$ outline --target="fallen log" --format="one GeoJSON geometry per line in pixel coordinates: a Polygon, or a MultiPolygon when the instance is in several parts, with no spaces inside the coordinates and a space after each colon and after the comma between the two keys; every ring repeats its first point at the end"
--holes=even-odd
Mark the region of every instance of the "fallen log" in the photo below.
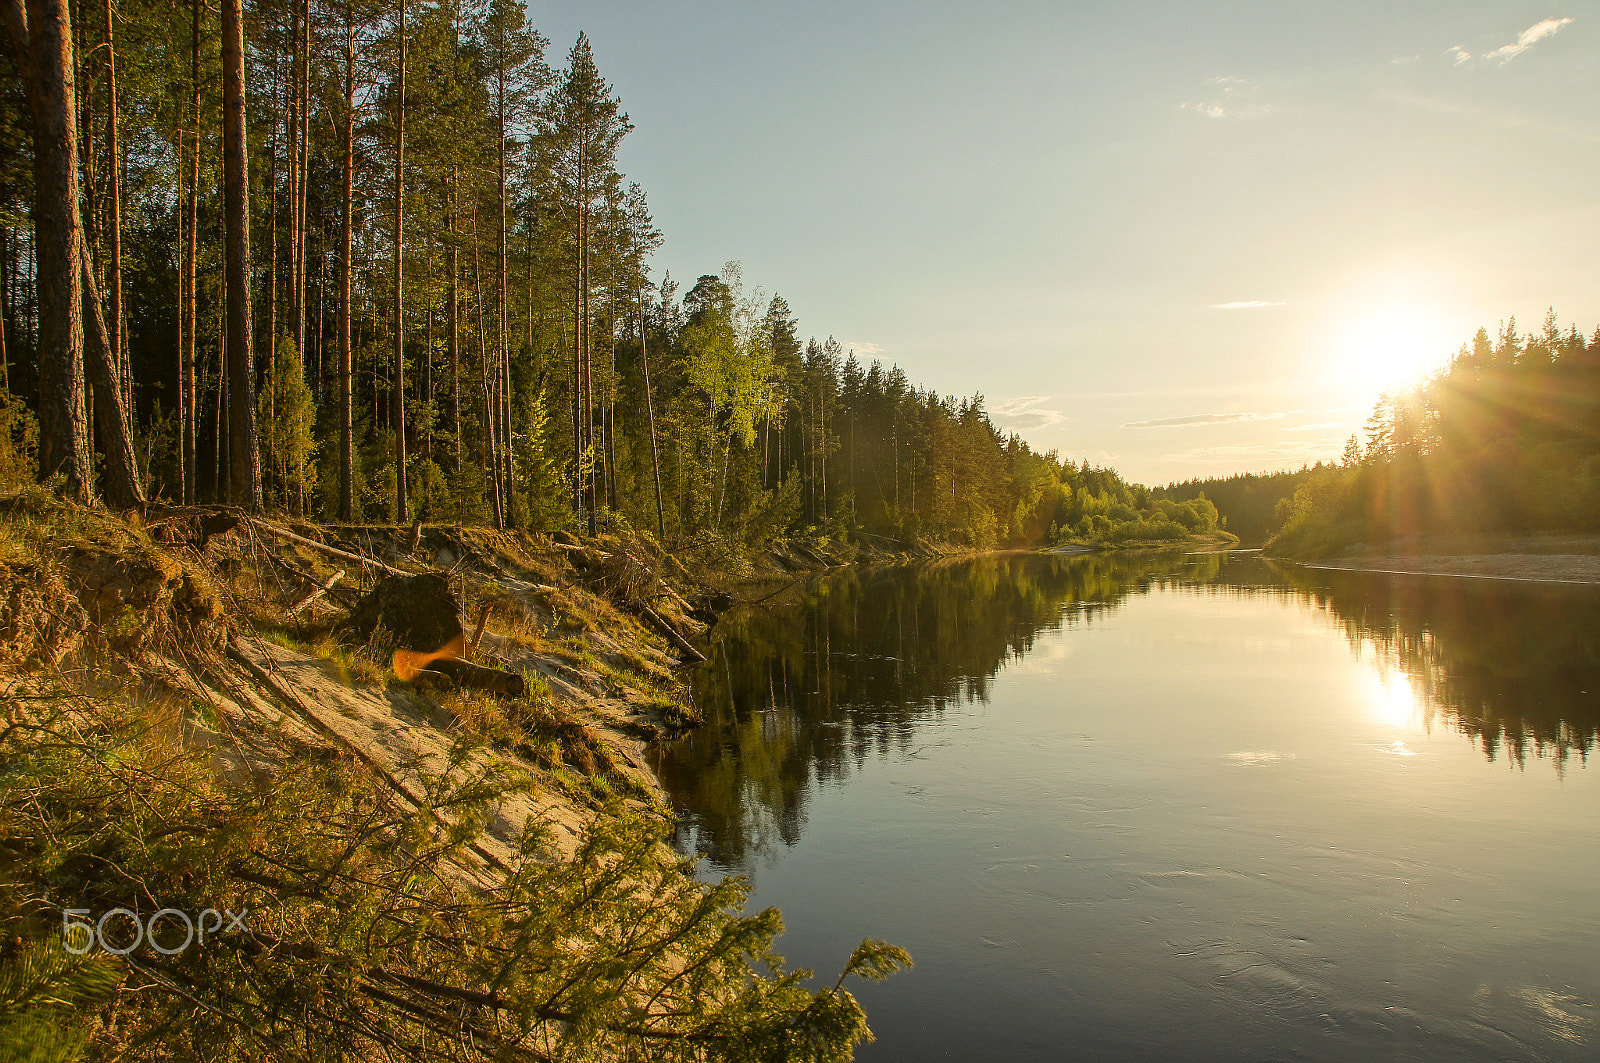
{"type": "Polygon", "coordinates": [[[414,685],[428,689],[447,692],[453,689],[456,685],[453,679],[438,670],[424,668],[415,670],[410,680],[414,685]]]}
{"type": "Polygon", "coordinates": [[[417,573],[393,567],[368,556],[354,553],[327,545],[256,518],[250,518],[251,522],[267,532],[333,556],[376,568],[391,575],[400,576],[411,576],[417,573]]]}
{"type": "Polygon", "coordinates": [[[688,601],[684,598],[663,580],[657,577],[657,585],[661,591],[678,603],[686,613],[691,612],[693,608],[688,601]]]}
{"type": "Polygon", "coordinates": [[[458,658],[442,658],[432,662],[427,669],[449,677],[457,686],[477,688],[516,697],[526,695],[526,684],[521,674],[483,666],[458,658]]]}
{"type": "Polygon", "coordinates": [[[650,607],[644,605],[640,610],[647,622],[682,652],[691,662],[703,662],[708,659],[690,643],[670,624],[650,607]]]}

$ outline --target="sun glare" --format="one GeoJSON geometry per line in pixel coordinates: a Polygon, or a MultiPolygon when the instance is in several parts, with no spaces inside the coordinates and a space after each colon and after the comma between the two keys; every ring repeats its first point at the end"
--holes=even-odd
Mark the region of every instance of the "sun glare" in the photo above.
{"type": "Polygon", "coordinates": [[[1364,699],[1375,718],[1380,722],[1391,727],[1404,728],[1412,725],[1420,714],[1415,693],[1408,676],[1394,671],[1382,673],[1374,671],[1366,676],[1364,699]]]}
{"type": "Polygon", "coordinates": [[[1419,380],[1444,362],[1451,351],[1443,345],[1441,322],[1416,306],[1396,304],[1375,310],[1357,318],[1348,328],[1339,347],[1340,371],[1354,385],[1364,391],[1378,392],[1406,386],[1419,380]]]}

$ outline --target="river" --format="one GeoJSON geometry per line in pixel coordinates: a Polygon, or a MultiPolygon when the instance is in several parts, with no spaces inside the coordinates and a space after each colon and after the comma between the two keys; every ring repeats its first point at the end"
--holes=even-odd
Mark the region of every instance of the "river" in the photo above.
{"type": "Polygon", "coordinates": [[[907,947],[917,967],[880,985],[855,985],[879,1040],[859,1050],[859,1060],[1593,1060],[1600,1057],[1600,771],[1586,760],[1600,735],[1600,589],[1302,570],[1244,553],[1078,556],[1007,554],[935,566],[844,570],[723,618],[693,683],[707,725],[657,753],[657,770],[678,812],[677,846],[704,854],[703,873],[750,875],[753,907],[780,906],[787,926],[777,951],[828,981],[864,935],[907,947]]]}

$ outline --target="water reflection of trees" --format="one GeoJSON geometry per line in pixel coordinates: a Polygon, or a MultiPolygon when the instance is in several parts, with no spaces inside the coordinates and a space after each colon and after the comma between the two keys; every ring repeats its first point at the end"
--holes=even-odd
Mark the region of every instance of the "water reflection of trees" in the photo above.
{"type": "Polygon", "coordinates": [[[918,724],[954,704],[987,700],[992,680],[1005,661],[1029,653],[1040,634],[1094,619],[1130,596],[1168,581],[1209,581],[1219,569],[1221,555],[1045,556],[994,555],[976,560],[908,568],[853,570],[816,582],[783,607],[745,609],[725,618],[715,631],[708,662],[696,670],[693,693],[707,724],[660,754],[656,768],[681,813],[680,844],[698,846],[719,868],[746,868],[752,855],[799,839],[811,789],[844,779],[868,757],[910,747],[918,724]]]}
{"type": "Polygon", "coordinates": [[[720,869],[749,869],[755,855],[799,840],[812,789],[844,780],[869,757],[915,748],[917,729],[952,705],[987,700],[991,683],[1004,662],[1028,653],[1041,636],[1073,624],[1090,624],[1128,598],[1164,584],[1205,585],[1207,593],[1308,603],[1326,610],[1360,653],[1370,646],[1384,663],[1407,673],[1420,708],[1431,718],[1470,736],[1489,759],[1549,757],[1562,769],[1574,755],[1585,759],[1600,737],[1600,594],[1591,589],[1286,568],[1276,575],[1257,559],[1224,562],[1221,555],[1065,556],[1006,555],[914,568],[852,570],[815,582],[787,601],[732,613],[715,631],[708,662],[695,671],[694,693],[707,725],[658,753],[656,767],[680,814],[680,845],[705,850],[720,869]]]}
{"type": "Polygon", "coordinates": [[[1551,758],[1560,771],[1574,754],[1585,760],[1600,737],[1600,594],[1593,588],[1543,584],[1297,569],[1283,570],[1294,586],[1335,615],[1357,652],[1369,644],[1408,675],[1424,712],[1471,737],[1492,762],[1502,753],[1523,765],[1530,754],[1551,758]]]}

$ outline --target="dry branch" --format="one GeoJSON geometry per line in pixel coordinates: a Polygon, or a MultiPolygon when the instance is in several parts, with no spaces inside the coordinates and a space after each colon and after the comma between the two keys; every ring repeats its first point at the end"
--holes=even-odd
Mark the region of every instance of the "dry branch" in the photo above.
{"type": "Polygon", "coordinates": [[[256,518],[251,518],[251,522],[266,531],[283,538],[336,557],[373,567],[392,575],[401,576],[411,576],[419,573],[393,567],[371,557],[346,551],[297,534],[256,518]]]}
{"type": "Polygon", "coordinates": [[[290,615],[295,615],[308,606],[312,602],[326,594],[345,575],[345,571],[341,569],[334,573],[319,585],[314,586],[291,606],[289,610],[290,615]]]}
{"type": "Polygon", "coordinates": [[[657,631],[663,635],[685,655],[687,659],[693,662],[703,662],[708,659],[681,635],[676,629],[650,607],[644,605],[641,609],[641,614],[657,631]]]}

